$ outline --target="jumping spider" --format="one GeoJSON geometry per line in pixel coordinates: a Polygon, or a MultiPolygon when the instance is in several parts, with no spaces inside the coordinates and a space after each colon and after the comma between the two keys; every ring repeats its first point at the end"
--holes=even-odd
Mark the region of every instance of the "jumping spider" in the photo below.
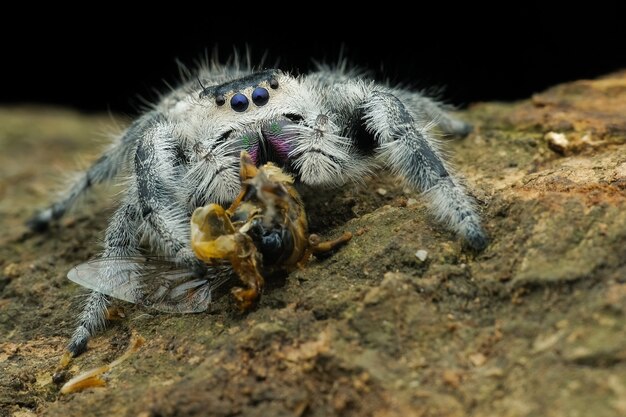
{"type": "MultiPolygon", "coordinates": [[[[277,69],[256,70],[211,64],[204,67],[133,122],[115,143],[79,178],[62,198],[32,218],[28,224],[35,230],[45,229],[50,222],[63,216],[79,197],[94,185],[110,180],[122,172],[128,175],[127,189],[107,228],[102,258],[121,258],[139,255],[141,240],[147,236],[155,252],[175,259],[177,263],[205,275],[222,271],[206,271],[206,266],[196,258],[190,247],[190,216],[196,208],[210,203],[229,204],[239,193],[239,156],[246,149],[257,166],[270,161],[282,167],[300,182],[313,186],[328,186],[360,181],[383,166],[400,176],[413,188],[425,192],[438,219],[445,222],[475,250],[482,250],[488,243],[472,200],[446,167],[430,131],[434,124],[448,134],[465,135],[471,130],[470,126],[444,112],[436,102],[418,93],[369,81],[342,65],[335,68],[323,67],[309,75],[296,77],[277,69]]],[[[85,350],[89,337],[105,325],[108,296],[93,290],[87,299],[68,347],[73,356],[85,350]]]]}

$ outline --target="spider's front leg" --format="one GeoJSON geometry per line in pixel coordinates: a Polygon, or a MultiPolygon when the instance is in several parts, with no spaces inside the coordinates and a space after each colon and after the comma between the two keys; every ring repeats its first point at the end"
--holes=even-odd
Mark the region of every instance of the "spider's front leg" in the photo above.
{"type": "Polygon", "coordinates": [[[369,132],[374,135],[377,154],[390,168],[393,172],[406,179],[410,185],[426,193],[437,217],[451,226],[474,250],[483,250],[487,245],[488,239],[481,225],[480,218],[475,210],[473,202],[456,179],[452,177],[434,146],[434,142],[430,137],[427,129],[417,124],[404,104],[393,94],[382,91],[372,91],[358,109],[362,116],[361,121],[369,132]]]}
{"type": "MultiPolygon", "coordinates": [[[[193,254],[190,247],[189,224],[183,204],[176,198],[178,187],[174,171],[173,154],[176,144],[168,132],[167,126],[158,125],[143,132],[139,139],[135,156],[135,174],[122,206],[116,211],[107,228],[102,257],[111,259],[98,274],[104,288],[116,287],[115,280],[126,275],[120,275],[116,258],[132,256],[139,253],[139,242],[142,232],[147,232],[152,244],[163,254],[175,258],[176,262],[201,275],[205,273],[205,267],[193,254]]],[[[91,335],[105,327],[107,308],[110,302],[107,296],[94,290],[88,297],[78,319],[78,325],[67,348],[75,356],[84,351],[91,335]]]]}
{"type": "Polygon", "coordinates": [[[181,199],[181,189],[184,185],[175,171],[175,154],[177,143],[170,133],[170,129],[166,126],[160,126],[147,133],[138,145],[135,157],[135,170],[137,185],[138,206],[152,246],[163,254],[174,258],[178,264],[186,267],[200,274],[204,272],[204,265],[194,255],[190,246],[190,238],[189,217],[186,213],[186,208],[181,199]]]}

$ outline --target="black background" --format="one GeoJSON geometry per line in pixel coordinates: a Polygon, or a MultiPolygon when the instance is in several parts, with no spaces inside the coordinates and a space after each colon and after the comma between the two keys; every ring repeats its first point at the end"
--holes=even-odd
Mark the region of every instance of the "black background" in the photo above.
{"type": "Polygon", "coordinates": [[[419,88],[443,87],[441,95],[447,102],[462,106],[478,101],[522,99],[553,84],[581,78],[596,77],[626,66],[626,18],[623,10],[615,6],[589,2],[582,6],[567,5],[546,7],[543,3],[504,3],[499,7],[468,5],[459,7],[448,3],[424,6],[416,2],[419,13],[410,13],[401,6],[379,1],[375,6],[339,14],[328,5],[305,3],[282,6],[271,3],[256,4],[253,8],[232,2],[230,10],[217,13],[210,9],[210,4],[193,7],[169,3],[169,9],[150,10],[132,16],[112,5],[101,4],[92,11],[35,10],[8,18],[15,27],[4,26],[1,104],[58,104],[86,111],[110,111],[134,114],[144,98],[154,99],[154,89],[165,91],[164,80],[175,84],[177,79],[176,58],[189,65],[206,51],[218,47],[220,57],[225,60],[235,47],[242,51],[249,47],[255,63],[267,52],[269,66],[278,60],[282,69],[305,72],[312,67],[312,60],[334,62],[341,52],[355,64],[373,71],[377,78],[400,82],[419,88]]]}

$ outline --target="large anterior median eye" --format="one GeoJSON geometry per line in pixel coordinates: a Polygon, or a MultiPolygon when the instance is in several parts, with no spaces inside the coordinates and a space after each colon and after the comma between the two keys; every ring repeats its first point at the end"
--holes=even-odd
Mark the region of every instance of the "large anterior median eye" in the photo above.
{"type": "Polygon", "coordinates": [[[269,98],[269,94],[268,90],[262,87],[256,87],[252,93],[252,100],[256,106],[262,106],[264,105],[268,102],[269,98]]]}
{"type": "Polygon", "coordinates": [[[242,93],[238,93],[234,95],[233,95],[230,101],[230,102],[232,109],[238,112],[242,112],[246,110],[248,108],[249,102],[248,98],[243,94],[242,93]]]}

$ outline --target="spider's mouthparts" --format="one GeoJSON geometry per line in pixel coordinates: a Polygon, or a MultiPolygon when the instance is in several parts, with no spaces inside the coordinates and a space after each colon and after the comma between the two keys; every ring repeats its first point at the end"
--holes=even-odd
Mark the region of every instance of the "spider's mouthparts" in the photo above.
{"type": "Polygon", "coordinates": [[[262,126],[259,132],[244,134],[241,138],[244,148],[249,154],[251,158],[258,167],[271,161],[280,166],[285,166],[288,161],[289,155],[292,149],[292,138],[289,134],[285,132],[285,126],[294,125],[292,121],[285,119],[275,120],[262,126]]]}

